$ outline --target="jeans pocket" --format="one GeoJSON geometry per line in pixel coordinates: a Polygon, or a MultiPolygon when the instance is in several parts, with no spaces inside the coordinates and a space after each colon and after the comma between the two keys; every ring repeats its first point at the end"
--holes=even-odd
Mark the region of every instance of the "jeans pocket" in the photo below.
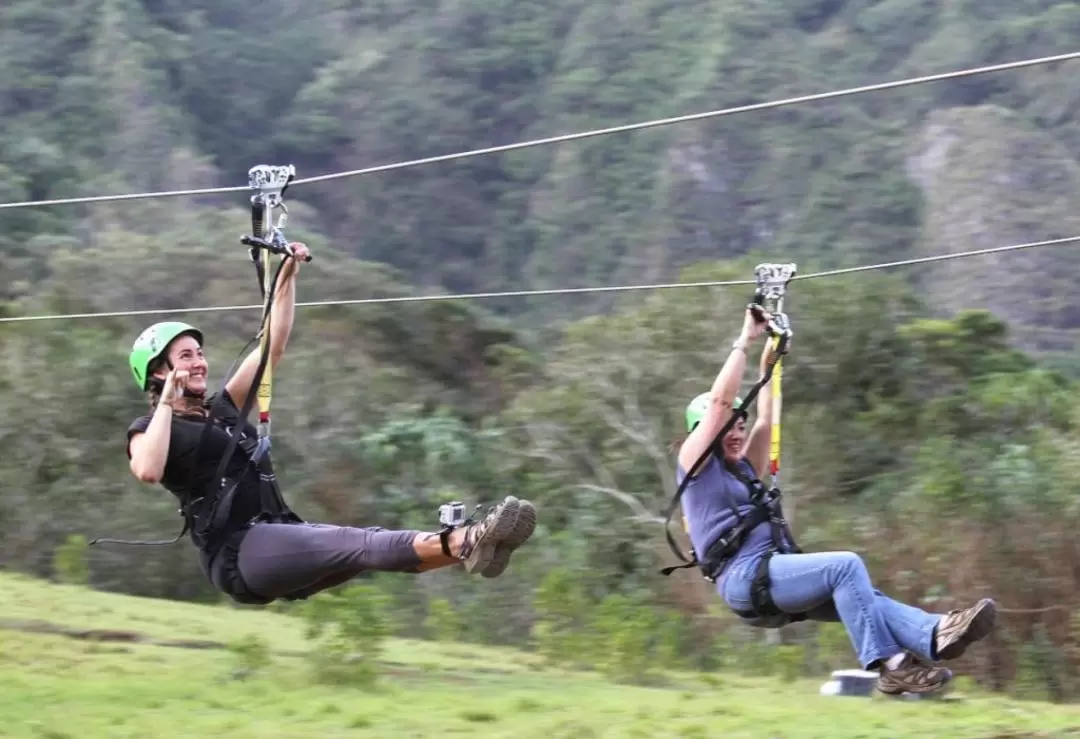
{"type": "Polygon", "coordinates": [[[721,597],[728,606],[736,610],[750,610],[752,606],[750,598],[751,588],[756,566],[756,562],[746,561],[737,561],[732,563],[729,569],[725,574],[721,585],[721,597]]]}

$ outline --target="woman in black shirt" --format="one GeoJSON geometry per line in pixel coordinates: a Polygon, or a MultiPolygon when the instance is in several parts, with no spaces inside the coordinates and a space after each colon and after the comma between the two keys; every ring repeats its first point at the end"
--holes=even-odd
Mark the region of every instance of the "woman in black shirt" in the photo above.
{"type": "MultiPolygon", "coordinates": [[[[208,366],[202,350],[204,336],[197,328],[181,322],[162,322],[149,327],[136,339],[130,357],[131,370],[140,389],[150,394],[150,412],[132,422],[127,431],[131,473],[141,481],[160,484],[179,498],[208,579],[237,602],[265,604],[278,599],[302,599],[370,570],[417,573],[462,563],[467,572],[497,578],[508,566],[510,555],[533,534],[537,511],[530,502],[508,495],[481,520],[429,532],[307,523],[289,509],[281,497],[269,453],[261,453],[256,427],[239,416],[256,378],[261,355],[259,348],[247,356],[220,394],[207,395],[208,366]],[[220,481],[213,478],[232,441],[235,446],[220,481]]],[[[276,366],[284,351],[293,322],[295,281],[300,261],[309,253],[303,244],[293,244],[275,286],[269,336],[269,367],[276,366]]]]}

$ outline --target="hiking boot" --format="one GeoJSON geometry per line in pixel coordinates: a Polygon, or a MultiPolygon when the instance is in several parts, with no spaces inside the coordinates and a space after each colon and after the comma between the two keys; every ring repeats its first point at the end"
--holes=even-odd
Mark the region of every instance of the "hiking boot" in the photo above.
{"type": "Polygon", "coordinates": [[[483,571],[492,561],[498,544],[506,539],[513,531],[518,518],[519,500],[512,496],[507,496],[503,502],[491,508],[483,520],[466,525],[464,536],[458,556],[462,561],[467,572],[483,571]]]}
{"type": "Polygon", "coordinates": [[[890,695],[899,695],[905,693],[925,694],[935,692],[943,688],[952,678],[952,671],[946,668],[923,664],[911,654],[905,654],[899,667],[891,670],[885,663],[881,664],[877,685],[878,691],[890,695]]]}
{"type": "Polygon", "coordinates": [[[520,499],[516,520],[513,528],[507,537],[495,545],[495,550],[490,562],[481,572],[482,576],[486,578],[496,578],[504,572],[509,563],[511,554],[531,537],[535,528],[537,516],[535,506],[528,500],[520,499]]]}
{"type": "Polygon", "coordinates": [[[935,630],[934,645],[938,658],[942,660],[952,660],[961,657],[969,645],[986,637],[993,630],[996,620],[996,604],[992,599],[986,598],[979,601],[972,607],[951,611],[941,618],[935,630]]]}

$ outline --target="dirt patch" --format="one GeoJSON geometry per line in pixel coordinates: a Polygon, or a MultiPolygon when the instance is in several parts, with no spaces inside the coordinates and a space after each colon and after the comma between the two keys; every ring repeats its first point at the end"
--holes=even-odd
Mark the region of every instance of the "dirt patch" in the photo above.
{"type": "MultiPolygon", "coordinates": [[[[171,638],[156,638],[136,630],[106,629],[81,629],[41,620],[22,620],[0,619],[0,629],[30,633],[57,635],[84,641],[104,643],[135,644],[197,650],[228,650],[228,644],[218,641],[203,639],[171,638]]],[[[430,676],[431,670],[402,663],[388,660],[379,662],[385,674],[405,678],[418,678],[430,676]]],[[[475,680],[485,674],[509,674],[513,671],[491,667],[478,667],[455,672],[455,679],[475,680]]],[[[306,657],[308,652],[296,650],[272,650],[275,655],[294,657],[306,657]]]]}
{"type": "Polygon", "coordinates": [[[212,640],[176,638],[159,639],[138,631],[114,629],[83,629],[71,627],[42,620],[16,620],[0,619],[0,629],[32,633],[54,634],[85,641],[137,644],[189,649],[228,649],[227,643],[212,640]]]}

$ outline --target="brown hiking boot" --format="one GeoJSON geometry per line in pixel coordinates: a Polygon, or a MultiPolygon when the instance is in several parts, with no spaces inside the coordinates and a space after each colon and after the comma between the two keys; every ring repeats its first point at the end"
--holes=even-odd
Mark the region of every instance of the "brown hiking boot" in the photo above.
{"type": "Polygon", "coordinates": [[[521,498],[518,502],[517,516],[513,529],[504,539],[496,544],[490,563],[481,571],[481,575],[486,578],[496,578],[504,572],[509,563],[511,554],[528,540],[534,532],[537,518],[536,507],[529,501],[521,498]]]}
{"type": "Polygon", "coordinates": [[[923,664],[911,654],[905,654],[900,666],[895,669],[889,669],[885,663],[881,664],[876,688],[881,692],[890,695],[899,695],[905,693],[925,694],[935,692],[946,686],[953,676],[950,669],[923,664]]]}
{"type": "Polygon", "coordinates": [[[996,603],[991,599],[987,598],[979,601],[971,608],[954,610],[943,616],[936,627],[934,645],[938,658],[942,660],[952,660],[961,657],[969,645],[987,636],[993,630],[996,620],[996,603]]]}
{"type": "Polygon", "coordinates": [[[518,499],[508,495],[503,502],[491,508],[485,518],[478,522],[468,524],[465,528],[464,538],[458,556],[463,562],[465,570],[470,573],[483,570],[489,566],[495,554],[497,545],[511,535],[518,519],[519,505],[518,499]]]}

